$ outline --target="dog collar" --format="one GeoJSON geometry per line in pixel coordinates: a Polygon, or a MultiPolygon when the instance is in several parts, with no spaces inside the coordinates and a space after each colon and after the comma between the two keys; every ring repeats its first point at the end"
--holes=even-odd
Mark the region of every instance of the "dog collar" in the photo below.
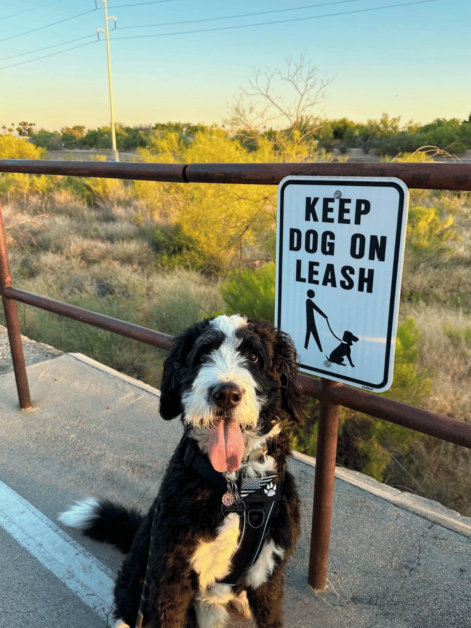
{"type": "Polygon", "coordinates": [[[227,489],[227,482],[223,475],[215,470],[209,462],[204,459],[193,439],[189,438],[185,435],[182,440],[183,453],[183,461],[185,465],[193,470],[205,480],[223,489],[227,489]]]}

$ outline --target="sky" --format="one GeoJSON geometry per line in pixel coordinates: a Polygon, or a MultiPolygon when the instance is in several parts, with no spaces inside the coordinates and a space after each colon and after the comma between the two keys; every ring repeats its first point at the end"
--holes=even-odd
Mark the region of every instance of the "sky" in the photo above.
{"type": "MultiPolygon", "coordinates": [[[[257,69],[284,70],[289,56],[297,60],[303,53],[307,62],[318,68],[320,78],[332,78],[322,112],[328,118],[346,117],[358,121],[379,117],[383,113],[424,123],[439,117],[466,119],[471,111],[471,73],[469,69],[469,25],[471,21],[470,0],[438,0],[409,4],[411,0],[243,0],[237,2],[210,0],[108,0],[110,15],[117,18],[117,29],[110,32],[115,111],[116,120],[129,125],[172,121],[221,124],[227,118],[231,102],[257,69]],[[253,14],[224,20],[220,18],[253,14]]],[[[0,126],[26,120],[50,131],[77,124],[93,127],[110,123],[106,46],[103,40],[96,42],[96,28],[104,28],[103,0],[83,0],[1,0],[0,7],[0,126]]],[[[292,96],[283,83],[276,84],[277,95],[289,102],[292,96]]]]}

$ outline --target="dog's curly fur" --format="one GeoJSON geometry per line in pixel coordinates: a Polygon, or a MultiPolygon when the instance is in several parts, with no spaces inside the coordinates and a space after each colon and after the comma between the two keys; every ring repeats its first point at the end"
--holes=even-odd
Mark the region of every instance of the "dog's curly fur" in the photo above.
{"type": "MultiPolygon", "coordinates": [[[[149,628],[221,628],[227,618],[226,606],[230,603],[247,614],[247,601],[258,628],[282,628],[282,593],[285,564],[296,543],[299,527],[299,502],[293,477],[288,471],[282,479],[281,495],[269,524],[269,532],[257,561],[247,570],[241,583],[234,587],[217,583],[231,571],[231,558],[237,546],[239,525],[236,513],[225,517],[221,512],[221,498],[224,491],[202,478],[183,463],[183,440],[175,451],[167,468],[158,496],[146,516],[101,499],[91,499],[81,502],[59,517],[62,522],[80,529],[91,538],[114,544],[127,554],[114,587],[117,625],[134,627],[148,561],[151,528],[156,508],[149,568],[149,586],[143,624],[149,628]]],[[[222,416],[211,395],[211,382],[234,382],[242,388],[242,401],[231,413],[241,428],[245,450],[239,470],[222,474],[229,478],[261,476],[282,470],[290,453],[289,440],[285,425],[288,417],[299,423],[303,421],[303,394],[296,380],[298,369],[295,348],[290,338],[267,322],[237,316],[209,319],[190,328],[176,339],[169,357],[165,361],[161,389],[160,413],[163,419],[170,420],[179,416],[184,423],[186,438],[194,440],[207,461],[209,430],[222,416]]]]}

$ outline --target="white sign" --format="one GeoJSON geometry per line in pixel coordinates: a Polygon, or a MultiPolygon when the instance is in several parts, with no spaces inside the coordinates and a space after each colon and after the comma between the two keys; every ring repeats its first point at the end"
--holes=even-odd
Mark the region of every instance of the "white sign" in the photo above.
{"type": "Polygon", "coordinates": [[[408,204],[408,188],[401,180],[392,178],[320,177],[289,176],[280,183],[278,195],[277,270],[275,324],[293,337],[301,362],[301,371],[377,392],[386,391],[392,383],[397,320],[408,204]]]}

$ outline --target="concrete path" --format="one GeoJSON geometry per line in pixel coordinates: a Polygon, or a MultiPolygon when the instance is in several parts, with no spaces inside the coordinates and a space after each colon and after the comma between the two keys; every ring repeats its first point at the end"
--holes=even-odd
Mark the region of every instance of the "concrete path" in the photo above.
{"type": "MultiPolygon", "coordinates": [[[[121,561],[120,553],[58,526],[56,515],[74,500],[89,496],[103,496],[146,509],[156,494],[168,460],[182,432],[178,422],[163,422],[158,415],[158,391],[80,356],[64,355],[27,367],[35,410],[22,413],[18,408],[13,373],[0,374],[0,628],[27,628],[44,624],[51,628],[96,628],[110,625],[112,581],[121,561]]],[[[340,470],[336,481],[328,589],[316,595],[306,583],[314,474],[314,459],[299,455],[289,465],[297,480],[303,503],[302,537],[287,570],[285,593],[285,620],[287,628],[374,628],[471,628],[471,521],[432,502],[399,492],[356,473],[340,470]]],[[[233,627],[250,625],[234,620],[233,627]]]]}

